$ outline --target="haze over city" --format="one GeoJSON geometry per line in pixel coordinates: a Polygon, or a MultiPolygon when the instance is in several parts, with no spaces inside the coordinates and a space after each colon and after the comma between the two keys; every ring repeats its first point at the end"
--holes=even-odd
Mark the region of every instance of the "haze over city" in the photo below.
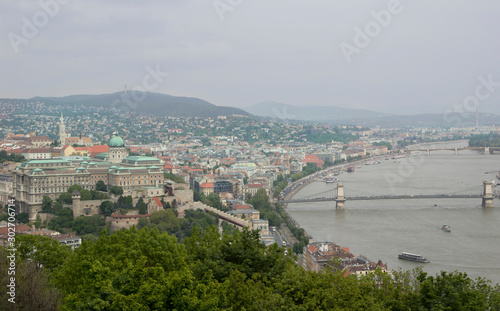
{"type": "Polygon", "coordinates": [[[500,49],[498,34],[500,7],[499,1],[372,1],[363,3],[342,1],[315,2],[265,1],[99,1],[2,1],[0,24],[3,33],[0,45],[0,64],[3,74],[0,79],[0,98],[28,98],[36,96],[64,96],[78,94],[100,94],[144,87],[144,77],[152,71],[161,72],[161,82],[149,81],[150,91],[172,95],[198,97],[220,106],[246,107],[269,100],[300,106],[333,106],[372,110],[394,114],[443,113],[475,93],[480,84],[479,112],[500,113],[499,96],[500,70],[497,59],[500,49]]]}

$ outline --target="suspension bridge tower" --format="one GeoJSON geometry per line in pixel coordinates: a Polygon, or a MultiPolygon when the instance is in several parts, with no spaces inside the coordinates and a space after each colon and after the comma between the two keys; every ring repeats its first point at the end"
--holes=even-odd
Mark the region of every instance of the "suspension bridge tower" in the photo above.
{"type": "Polygon", "coordinates": [[[493,191],[493,186],[494,182],[492,181],[483,181],[484,188],[483,192],[482,201],[482,206],[485,207],[492,207],[494,206],[493,203],[494,196],[493,191]]]}
{"type": "Polygon", "coordinates": [[[345,209],[345,202],[346,200],[344,194],[344,188],[342,183],[338,183],[337,186],[337,192],[336,205],[336,209],[345,209]]]}

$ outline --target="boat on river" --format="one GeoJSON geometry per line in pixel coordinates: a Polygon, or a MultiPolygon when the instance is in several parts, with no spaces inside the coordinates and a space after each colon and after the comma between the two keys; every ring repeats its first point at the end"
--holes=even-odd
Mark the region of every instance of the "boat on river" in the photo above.
{"type": "Polygon", "coordinates": [[[398,255],[399,260],[400,259],[418,262],[423,263],[429,263],[430,261],[426,258],[420,255],[404,252],[398,255]]]}
{"type": "Polygon", "coordinates": [[[442,225],[442,230],[446,232],[451,232],[451,229],[449,225],[445,224],[442,225]]]}

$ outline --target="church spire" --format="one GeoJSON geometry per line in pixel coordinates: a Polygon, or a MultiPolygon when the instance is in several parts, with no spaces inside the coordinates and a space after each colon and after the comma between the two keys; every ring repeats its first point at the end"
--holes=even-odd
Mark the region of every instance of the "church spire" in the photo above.
{"type": "Polygon", "coordinates": [[[64,146],[66,143],[66,138],[68,137],[66,133],[65,128],[63,116],[63,115],[62,111],[61,114],[59,128],[59,134],[60,142],[61,146],[64,146]]]}

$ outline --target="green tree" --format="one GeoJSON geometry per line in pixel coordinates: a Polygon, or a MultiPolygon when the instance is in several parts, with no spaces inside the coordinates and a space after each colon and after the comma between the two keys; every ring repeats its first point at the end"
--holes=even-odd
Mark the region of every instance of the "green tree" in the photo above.
{"type": "Polygon", "coordinates": [[[119,186],[111,186],[109,189],[109,193],[116,195],[122,195],[123,193],[123,188],[119,186]]]}
{"type": "Polygon", "coordinates": [[[171,173],[164,173],[164,178],[167,179],[168,179],[176,183],[185,183],[184,178],[181,177],[173,174],[171,173]]]}
{"type": "Polygon", "coordinates": [[[93,199],[92,196],[91,192],[88,190],[83,189],[83,190],[80,191],[80,194],[81,198],[80,198],[82,201],[87,200],[91,200],[93,199]]]}
{"type": "Polygon", "coordinates": [[[476,282],[466,276],[468,275],[460,272],[450,273],[443,271],[434,277],[422,272],[417,278],[420,282],[420,289],[419,302],[420,306],[428,310],[489,310],[488,297],[490,290],[485,280],[480,279],[476,282]]]}
{"type": "Polygon", "coordinates": [[[151,214],[150,223],[154,225],[161,232],[166,232],[170,234],[175,234],[180,230],[182,221],[176,216],[172,209],[156,211],[151,214]]]}
{"type": "Polygon", "coordinates": [[[10,255],[5,248],[0,247],[0,285],[3,289],[0,294],[0,310],[10,311],[11,310],[41,310],[52,311],[59,310],[59,306],[62,300],[62,296],[59,290],[50,284],[49,277],[48,269],[40,269],[40,267],[36,262],[18,259],[16,260],[15,275],[14,277],[9,269],[10,258],[6,257],[10,255]],[[12,297],[7,294],[9,288],[8,285],[12,283],[11,278],[15,278],[15,303],[9,301],[12,297]]]}
{"type": "Polygon", "coordinates": [[[53,211],[53,200],[48,196],[44,195],[42,199],[42,210],[40,210],[44,213],[52,213],[53,211]]]}
{"type": "Polygon", "coordinates": [[[42,224],[41,218],[39,214],[37,214],[35,224],[34,222],[34,226],[37,228],[39,228],[43,225],[42,224]]]}
{"type": "MultiPolygon", "coordinates": [[[[72,229],[79,235],[98,233],[100,234],[105,227],[105,222],[104,218],[100,215],[94,215],[92,216],[80,216],[74,220],[72,229]]],[[[110,201],[105,201],[108,202],[110,201]]]]}
{"type": "Polygon", "coordinates": [[[292,263],[291,258],[284,256],[284,250],[275,244],[267,248],[259,239],[259,233],[256,231],[250,231],[246,229],[242,232],[239,231],[232,235],[225,235],[221,237],[216,227],[209,227],[204,234],[199,230],[195,229],[192,236],[186,240],[186,248],[188,252],[188,260],[194,264],[192,269],[195,276],[200,279],[210,275],[221,283],[229,276],[231,271],[236,270],[240,271],[248,277],[266,278],[270,280],[275,278],[279,278],[285,270],[287,265],[292,263]]]}
{"type": "Polygon", "coordinates": [[[137,226],[137,229],[141,229],[145,227],[149,227],[150,222],[149,219],[145,218],[139,218],[137,226]]]}
{"type": "Polygon", "coordinates": [[[132,196],[128,195],[130,196],[125,196],[124,199],[124,204],[127,205],[132,205],[133,203],[133,201],[132,196]]]}
{"type": "Polygon", "coordinates": [[[261,216],[261,219],[266,219],[269,221],[269,225],[279,227],[282,221],[279,214],[274,210],[269,201],[269,198],[265,189],[259,189],[251,198],[248,202],[253,205],[254,208],[258,210],[261,216]]]}
{"type": "Polygon", "coordinates": [[[151,230],[144,228],[139,231],[132,229],[124,230],[108,236],[102,234],[98,241],[90,244],[84,243],[78,250],[55,274],[55,282],[65,295],[63,310],[74,310],[190,310],[213,309],[217,304],[218,297],[213,295],[214,288],[202,283],[195,283],[185,259],[186,255],[183,245],[177,244],[175,237],[170,236],[155,229],[151,230]]]}
{"type": "Polygon", "coordinates": [[[84,189],[79,185],[75,184],[69,187],[67,192],[70,194],[72,194],[76,189],[79,193],[80,192],[84,189]]]}
{"type": "Polygon", "coordinates": [[[56,213],[62,209],[62,205],[61,202],[57,201],[55,203],[54,201],[53,208],[53,212],[56,213]]]}
{"type": "Polygon", "coordinates": [[[66,259],[71,253],[71,248],[65,245],[61,245],[59,241],[49,237],[25,234],[27,235],[20,235],[16,236],[16,242],[17,256],[22,260],[34,262],[38,267],[42,267],[51,270],[63,264],[66,259]]]}
{"type": "Polygon", "coordinates": [[[138,210],[139,214],[147,214],[148,209],[147,206],[142,198],[142,196],[138,201],[135,207],[138,210]]]}
{"type": "Polygon", "coordinates": [[[98,180],[95,186],[95,187],[97,191],[107,191],[107,187],[104,181],[102,180],[98,180]]]}
{"type": "Polygon", "coordinates": [[[48,229],[58,231],[65,231],[63,230],[68,229],[72,228],[74,218],[73,217],[73,213],[72,209],[68,208],[63,208],[55,214],[57,216],[53,218],[52,218],[48,224],[48,229]]]}
{"type": "Polygon", "coordinates": [[[72,194],[68,192],[65,192],[60,194],[57,200],[60,204],[72,204],[72,194]]]}
{"type": "Polygon", "coordinates": [[[101,203],[99,207],[102,213],[106,216],[111,216],[111,214],[115,211],[115,207],[113,203],[114,202],[109,201],[105,201],[101,203]]]}
{"type": "Polygon", "coordinates": [[[29,217],[28,213],[24,212],[23,213],[19,213],[15,215],[15,219],[21,223],[27,224],[28,222],[29,224],[29,217]]]}

